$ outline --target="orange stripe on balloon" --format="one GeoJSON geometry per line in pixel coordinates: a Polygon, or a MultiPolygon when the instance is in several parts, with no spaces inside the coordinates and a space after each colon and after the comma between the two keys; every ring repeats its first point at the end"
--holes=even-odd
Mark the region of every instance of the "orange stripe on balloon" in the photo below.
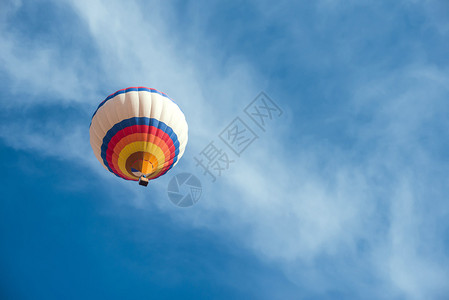
{"type": "MultiPolygon", "coordinates": [[[[164,142],[168,147],[167,154],[163,149],[165,160],[175,156],[176,148],[171,137],[167,133],[160,129],[153,126],[141,125],[134,125],[125,128],[121,130],[110,140],[106,155],[106,160],[109,166],[114,173],[128,177],[124,174],[120,170],[115,168],[114,164],[112,161],[114,156],[118,161],[118,157],[113,155],[114,152],[112,148],[117,143],[123,139],[126,141],[130,141],[129,136],[135,133],[143,133],[148,135],[148,132],[144,129],[148,130],[148,126],[151,130],[153,132],[161,139],[161,143],[164,142]]],[[[142,140],[143,141],[148,141],[148,136],[142,140]]]]}
{"type": "MultiPolygon", "coordinates": [[[[119,174],[129,177],[127,174],[123,174],[118,166],[118,161],[119,157],[118,155],[124,147],[126,147],[129,143],[133,142],[140,141],[146,142],[147,133],[135,133],[128,135],[127,139],[124,138],[117,143],[112,152],[112,156],[110,160],[109,160],[112,165],[111,167],[119,174]]],[[[167,144],[160,137],[156,136],[154,141],[160,142],[159,146],[164,154],[164,159],[163,157],[164,162],[171,158],[166,154],[170,154],[170,150],[167,144]]]]}

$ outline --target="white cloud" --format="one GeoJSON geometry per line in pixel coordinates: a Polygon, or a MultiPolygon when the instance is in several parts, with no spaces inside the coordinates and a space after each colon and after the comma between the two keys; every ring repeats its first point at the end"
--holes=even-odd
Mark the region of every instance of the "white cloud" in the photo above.
{"type": "Polygon", "coordinates": [[[0,55],[1,71],[8,75],[8,89],[11,94],[24,94],[27,96],[20,99],[20,103],[15,103],[9,99],[2,99],[2,105],[5,109],[14,105],[34,104],[30,102],[33,96],[41,95],[39,103],[56,101],[62,104],[65,102],[78,102],[85,101],[87,98],[77,97],[80,91],[84,91],[89,94],[92,94],[94,90],[88,78],[83,78],[79,74],[85,66],[80,57],[74,56],[68,56],[64,57],[63,49],[56,48],[47,43],[36,41],[30,42],[16,32],[15,26],[10,24],[7,27],[6,19],[17,12],[21,7],[21,2],[17,2],[4,12],[5,16],[0,25],[0,55]]]}
{"type": "MultiPolygon", "coordinates": [[[[447,111],[446,101],[448,81],[445,70],[424,64],[403,68],[386,77],[380,72],[353,82],[353,98],[345,104],[354,116],[365,115],[370,120],[363,124],[351,121],[348,127],[349,134],[358,140],[351,149],[343,151],[336,145],[322,143],[318,138],[309,140],[309,145],[295,145],[270,131],[262,136],[217,184],[208,184],[204,177],[205,193],[200,204],[186,213],[170,208],[165,202],[158,205],[176,220],[190,226],[201,227],[228,236],[256,254],[261,259],[277,265],[298,285],[305,282],[316,294],[337,289],[336,282],[368,289],[375,298],[389,298],[383,291],[413,299],[437,297],[449,292],[443,283],[448,282],[447,257],[441,241],[436,241],[444,231],[436,222],[446,223],[448,209],[442,198],[433,199],[437,209],[426,210],[428,186],[421,186],[420,182],[430,183],[429,172],[439,169],[439,160],[432,157],[432,149],[420,143],[417,133],[426,136],[426,126],[447,111]],[[330,274],[321,271],[323,258],[331,262],[338,270],[330,274]],[[385,289],[381,291],[361,275],[368,272],[385,289]],[[420,168],[426,174],[416,175],[420,168]],[[435,248],[423,246],[429,242],[435,248]],[[432,217],[438,221],[427,222],[432,217]]],[[[192,20],[197,35],[190,33],[188,42],[170,31],[169,18],[158,10],[142,10],[139,2],[99,1],[68,1],[68,3],[86,24],[99,52],[104,74],[111,86],[148,85],[163,90],[178,102],[187,115],[190,126],[190,153],[197,154],[257,93],[258,80],[264,81],[263,74],[255,74],[250,65],[234,57],[225,68],[213,59],[221,54],[218,49],[196,49],[205,37],[198,20],[192,20]]],[[[1,31],[0,36],[3,70],[15,84],[32,86],[36,94],[52,92],[66,101],[78,101],[90,108],[100,88],[76,72],[79,64],[75,61],[59,67],[53,63],[54,50],[43,47],[22,50],[20,39],[1,31]],[[94,97],[73,99],[73,92],[85,86],[94,97]]],[[[100,174],[105,173],[93,158],[81,126],[70,131],[57,130],[51,121],[42,135],[34,131],[32,124],[21,126],[22,136],[12,136],[5,133],[19,131],[18,124],[1,126],[2,138],[14,148],[34,151],[61,159],[78,159],[100,174]]],[[[135,205],[145,209],[141,194],[135,193],[135,205]]],[[[435,190],[447,186],[447,182],[434,185],[435,190]]],[[[131,186],[123,184],[119,188],[131,186]]]]}

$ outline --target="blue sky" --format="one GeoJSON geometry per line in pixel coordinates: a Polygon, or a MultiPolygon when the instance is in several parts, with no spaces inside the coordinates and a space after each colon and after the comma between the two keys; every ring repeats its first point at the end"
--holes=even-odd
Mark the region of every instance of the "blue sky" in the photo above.
{"type": "Polygon", "coordinates": [[[449,295],[449,158],[449,55],[449,4],[445,1],[420,0],[380,1],[211,1],[30,1],[1,1],[0,20],[0,155],[2,191],[0,206],[0,292],[3,299],[418,299],[447,299],[449,295]],[[174,169],[145,188],[119,179],[102,168],[89,145],[89,122],[98,104],[110,93],[131,86],[149,86],[165,92],[180,105],[189,124],[189,141],[185,155],[174,169]],[[195,164],[195,158],[212,140],[222,147],[218,134],[237,116],[252,126],[259,138],[213,183],[195,164]],[[182,172],[194,173],[203,184],[203,196],[195,206],[182,209],[169,203],[166,187],[172,176],[182,172]],[[273,119],[264,133],[244,115],[244,108],[263,90],[284,110],[281,116],[273,119]]]}

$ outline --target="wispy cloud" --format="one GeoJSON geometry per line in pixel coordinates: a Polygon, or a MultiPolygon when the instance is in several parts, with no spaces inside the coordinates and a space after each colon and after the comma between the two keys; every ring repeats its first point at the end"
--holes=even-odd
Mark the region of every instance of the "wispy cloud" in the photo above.
{"type": "MultiPolygon", "coordinates": [[[[367,51],[363,34],[351,33],[350,24],[343,22],[344,35],[330,39],[329,44],[336,46],[335,52],[321,47],[327,43],[312,35],[324,34],[330,25],[322,20],[308,31],[295,21],[282,20],[283,10],[267,10],[271,3],[258,4],[258,23],[281,22],[289,40],[295,38],[305,44],[292,43],[292,48],[308,46],[302,58],[290,57],[297,68],[324,70],[353,61],[359,64],[347,69],[351,73],[342,79],[335,77],[348,99],[338,99],[338,110],[347,113],[322,119],[329,124],[338,124],[352,142],[346,147],[300,131],[302,121],[291,115],[297,111],[287,106],[303,100],[281,101],[287,116],[260,138],[216,184],[210,184],[204,178],[205,194],[199,204],[186,213],[170,208],[166,202],[158,204],[159,209],[184,225],[204,228],[234,241],[252,252],[261,260],[275,265],[285,273],[291,281],[310,293],[325,297],[336,291],[354,296],[375,299],[407,298],[412,299],[441,298],[448,294],[448,244],[442,238],[447,230],[449,210],[444,192],[449,185],[446,179],[448,162],[443,153],[447,146],[447,134],[440,131],[447,128],[447,101],[449,81],[446,68],[421,59],[391,66],[392,59],[379,59],[380,54],[367,51]],[[362,60],[364,51],[377,63],[362,60]],[[320,60],[321,54],[330,56],[320,60]]],[[[87,111],[94,108],[104,92],[132,85],[148,85],[165,91],[180,104],[188,119],[191,137],[184,169],[196,170],[190,158],[201,150],[264,86],[258,84],[269,80],[243,57],[226,57],[224,51],[206,42],[208,35],[200,13],[193,13],[192,25],[177,32],[170,25],[171,4],[160,6],[134,1],[123,3],[116,1],[69,1],[64,4],[84,25],[92,41],[99,70],[93,70],[80,59],[64,61],[58,48],[37,44],[25,49],[20,38],[5,31],[0,32],[2,71],[15,88],[25,85],[33,88],[33,97],[25,101],[30,105],[49,104],[59,106],[76,102],[87,111]]],[[[3,123],[0,136],[11,147],[63,159],[77,159],[112,182],[117,179],[106,176],[91,154],[84,124],[78,124],[68,132],[58,117],[41,126],[42,130],[36,131],[32,120],[27,123],[3,123]],[[22,135],[9,135],[21,131],[22,135]]],[[[323,14],[338,25],[338,11],[345,10],[338,2],[324,1],[311,9],[317,15],[323,14]]],[[[135,193],[135,205],[146,209],[141,193],[135,193]]],[[[280,50],[274,45],[267,50],[270,55],[280,50]]],[[[184,9],[195,12],[198,7],[194,3],[184,9]]],[[[8,103],[12,111],[24,103],[8,103]]],[[[388,29],[376,31],[378,40],[388,29]]],[[[419,46],[411,57],[420,57],[419,46]]],[[[157,193],[163,193],[163,186],[156,185],[157,193]]],[[[275,95],[289,97],[276,89],[275,95]]],[[[279,40],[281,47],[286,47],[285,41],[279,40]]],[[[305,105],[317,100],[307,99],[305,105]]]]}

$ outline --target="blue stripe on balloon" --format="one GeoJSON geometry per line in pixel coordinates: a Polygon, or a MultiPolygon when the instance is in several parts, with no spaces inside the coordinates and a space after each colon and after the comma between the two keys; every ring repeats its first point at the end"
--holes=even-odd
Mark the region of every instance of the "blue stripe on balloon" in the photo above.
{"type": "Polygon", "coordinates": [[[101,156],[103,160],[104,164],[109,170],[117,176],[120,177],[119,175],[115,174],[113,170],[110,168],[106,158],[107,148],[108,150],[108,145],[111,140],[117,132],[127,127],[137,125],[142,125],[153,126],[162,130],[170,137],[175,147],[175,155],[172,164],[169,169],[172,167],[177,160],[177,157],[179,153],[179,142],[176,133],[167,125],[163,122],[153,118],[141,117],[134,117],[132,118],[126,119],[116,124],[108,131],[103,139],[103,142],[101,148],[101,156]]]}

